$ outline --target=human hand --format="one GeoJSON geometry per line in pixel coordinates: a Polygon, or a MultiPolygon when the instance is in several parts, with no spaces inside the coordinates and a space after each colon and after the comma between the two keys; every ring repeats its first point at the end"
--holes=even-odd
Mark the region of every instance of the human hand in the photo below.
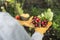
{"type": "Polygon", "coordinates": [[[39,32],[40,34],[44,34],[49,28],[52,24],[52,22],[48,22],[48,23],[46,27],[37,27],[35,28],[35,32],[39,32]]]}
{"type": "Polygon", "coordinates": [[[25,26],[28,27],[34,28],[34,27],[31,22],[32,22],[32,20],[33,16],[31,16],[29,20],[25,21],[18,20],[18,21],[20,24],[25,26]]]}

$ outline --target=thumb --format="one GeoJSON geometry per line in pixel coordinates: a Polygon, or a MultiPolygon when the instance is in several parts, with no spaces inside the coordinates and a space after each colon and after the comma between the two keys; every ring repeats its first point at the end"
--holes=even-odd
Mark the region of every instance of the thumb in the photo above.
{"type": "Polygon", "coordinates": [[[31,16],[29,20],[30,21],[32,21],[33,16],[31,16]]]}

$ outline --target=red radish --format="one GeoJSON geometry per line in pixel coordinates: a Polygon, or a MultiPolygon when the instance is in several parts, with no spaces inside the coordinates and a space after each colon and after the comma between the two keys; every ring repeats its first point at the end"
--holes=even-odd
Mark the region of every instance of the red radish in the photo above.
{"type": "Polygon", "coordinates": [[[38,16],[34,16],[33,19],[36,19],[37,17],[38,16]]]}
{"type": "Polygon", "coordinates": [[[40,22],[40,19],[38,18],[35,19],[37,20],[35,21],[40,22]]]}
{"type": "Polygon", "coordinates": [[[42,25],[42,27],[45,27],[47,25],[42,25]]]}
{"type": "Polygon", "coordinates": [[[40,24],[41,27],[45,27],[47,25],[48,21],[49,20],[45,19],[41,21],[40,18],[39,18],[36,16],[34,16],[32,20],[33,20],[32,23],[33,23],[35,27],[39,27],[40,24]]]}
{"type": "Polygon", "coordinates": [[[36,22],[32,21],[33,24],[36,24],[34,23],[36,22]]]}
{"type": "Polygon", "coordinates": [[[42,20],[41,24],[44,25],[45,24],[42,20]]]}
{"type": "Polygon", "coordinates": [[[44,27],[47,25],[48,21],[47,20],[43,20],[41,23],[41,26],[44,27]]]}
{"type": "Polygon", "coordinates": [[[44,24],[47,25],[47,23],[44,24]]]}
{"type": "Polygon", "coordinates": [[[39,27],[39,25],[37,24],[35,24],[35,27],[39,27]]]}
{"type": "Polygon", "coordinates": [[[35,23],[39,23],[36,21],[35,19],[35,23]]]}
{"type": "Polygon", "coordinates": [[[18,20],[20,20],[20,16],[18,15],[17,15],[14,17],[18,20]]]}
{"type": "Polygon", "coordinates": [[[43,27],[45,26],[45,22],[43,20],[41,23],[42,28],[43,27]]]}
{"type": "Polygon", "coordinates": [[[40,22],[41,24],[41,20],[36,16],[34,16],[32,20],[33,20],[32,23],[33,23],[35,27],[39,27],[40,24],[41,26],[40,22]]]}

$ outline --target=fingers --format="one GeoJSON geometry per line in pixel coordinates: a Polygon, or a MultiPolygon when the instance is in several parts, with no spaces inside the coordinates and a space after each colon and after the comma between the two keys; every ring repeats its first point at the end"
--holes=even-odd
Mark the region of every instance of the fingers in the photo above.
{"type": "Polygon", "coordinates": [[[24,25],[25,21],[17,20],[19,23],[19,24],[24,25]]]}
{"type": "Polygon", "coordinates": [[[46,29],[47,31],[52,24],[52,22],[48,22],[47,27],[46,25],[46,29]]]}
{"type": "Polygon", "coordinates": [[[27,22],[23,24],[25,25],[23,26],[34,28],[34,27],[31,23],[27,22]]]}
{"type": "Polygon", "coordinates": [[[32,20],[33,16],[32,15],[28,21],[25,21],[17,20],[20,24],[25,26],[28,27],[34,28],[34,27],[31,22],[32,22],[32,20]]]}
{"type": "Polygon", "coordinates": [[[52,25],[52,22],[48,22],[48,23],[46,27],[38,27],[43,30],[48,30],[51,25],[52,25]]]}
{"type": "Polygon", "coordinates": [[[44,34],[46,31],[45,32],[44,28],[35,28],[35,32],[37,32],[41,34],[44,34]]]}
{"type": "Polygon", "coordinates": [[[52,22],[48,22],[47,26],[45,27],[36,27],[35,30],[37,32],[44,34],[49,28],[52,24],[52,22]]]}
{"type": "Polygon", "coordinates": [[[29,20],[30,21],[32,21],[33,16],[31,16],[29,20]]]}

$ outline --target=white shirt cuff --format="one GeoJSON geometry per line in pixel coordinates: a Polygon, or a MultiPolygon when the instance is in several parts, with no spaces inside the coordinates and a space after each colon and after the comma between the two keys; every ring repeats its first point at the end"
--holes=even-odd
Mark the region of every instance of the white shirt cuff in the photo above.
{"type": "Polygon", "coordinates": [[[32,36],[32,40],[42,40],[42,39],[44,35],[37,32],[35,32],[32,36]]]}

